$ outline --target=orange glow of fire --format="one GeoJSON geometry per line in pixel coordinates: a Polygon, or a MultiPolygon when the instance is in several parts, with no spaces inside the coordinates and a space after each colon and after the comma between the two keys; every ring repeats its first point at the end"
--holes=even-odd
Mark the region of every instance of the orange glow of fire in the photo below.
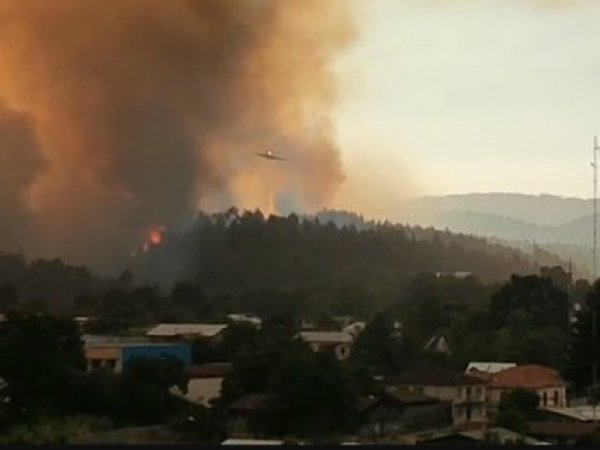
{"type": "Polygon", "coordinates": [[[158,230],[152,230],[149,235],[148,240],[151,245],[158,245],[162,244],[163,240],[163,238],[162,231],[158,230]]]}
{"type": "MultiPolygon", "coordinates": [[[[141,253],[148,253],[152,247],[158,246],[164,243],[164,233],[166,230],[165,226],[155,227],[155,228],[151,229],[141,246],[141,253]]],[[[134,252],[130,255],[133,257],[138,253],[134,252]]]]}

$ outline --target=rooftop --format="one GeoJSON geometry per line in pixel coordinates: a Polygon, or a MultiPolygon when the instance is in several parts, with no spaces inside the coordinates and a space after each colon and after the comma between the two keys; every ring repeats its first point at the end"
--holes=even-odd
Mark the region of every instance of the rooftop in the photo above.
{"type": "Polygon", "coordinates": [[[222,442],[221,441],[221,445],[283,445],[283,441],[279,440],[271,440],[249,439],[239,439],[231,438],[226,440],[222,442]]]}
{"type": "Polygon", "coordinates": [[[422,366],[412,369],[410,369],[396,376],[386,378],[385,384],[388,385],[447,386],[458,386],[484,384],[485,382],[477,378],[445,368],[433,366],[422,366]]]}
{"type": "Polygon", "coordinates": [[[539,365],[524,365],[515,367],[496,373],[491,376],[488,386],[492,388],[514,388],[539,389],[549,387],[567,386],[565,382],[557,371],[551,368],[539,365]]]}
{"type": "Polygon", "coordinates": [[[517,363],[495,362],[470,362],[467,367],[465,371],[467,374],[472,371],[476,371],[486,373],[497,373],[517,366],[517,363]]]}
{"type": "Polygon", "coordinates": [[[233,364],[224,362],[222,363],[208,363],[199,365],[195,365],[188,368],[186,372],[190,379],[203,378],[221,378],[228,374],[231,370],[233,364]]]}
{"type": "Polygon", "coordinates": [[[305,342],[324,343],[350,343],[353,341],[353,337],[348,333],[344,332],[332,331],[300,331],[300,336],[305,342]]]}
{"type": "Polygon", "coordinates": [[[223,331],[228,326],[225,324],[204,324],[200,323],[184,324],[174,324],[164,323],[156,326],[147,332],[147,336],[152,337],[172,337],[192,335],[196,335],[206,337],[214,337],[223,331]]]}
{"type": "Polygon", "coordinates": [[[222,378],[202,378],[198,379],[192,379],[188,381],[187,390],[184,394],[179,387],[175,386],[170,389],[171,393],[181,398],[183,398],[193,403],[201,404],[209,408],[211,400],[218,398],[221,390],[222,378]]]}
{"type": "Polygon", "coordinates": [[[594,415],[600,420],[600,408],[596,408],[596,414],[594,414],[594,407],[590,405],[562,408],[545,407],[540,409],[543,411],[566,418],[581,422],[589,422],[594,421],[594,415]]]}
{"type": "Polygon", "coordinates": [[[595,435],[599,429],[599,425],[595,423],[568,423],[556,421],[547,421],[543,422],[527,422],[530,435],[552,438],[569,437],[575,438],[595,435]]]}

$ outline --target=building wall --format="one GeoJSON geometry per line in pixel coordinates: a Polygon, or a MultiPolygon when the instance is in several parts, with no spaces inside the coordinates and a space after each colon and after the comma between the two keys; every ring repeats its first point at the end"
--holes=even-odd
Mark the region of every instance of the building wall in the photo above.
{"type": "MultiPolygon", "coordinates": [[[[540,398],[540,407],[554,407],[563,408],[567,406],[566,389],[564,386],[555,386],[557,387],[552,387],[534,390],[540,398]]],[[[515,390],[514,388],[488,388],[488,405],[496,407],[500,404],[503,395],[506,395],[515,390]]]]}
{"type": "Polygon", "coordinates": [[[175,343],[171,345],[167,344],[159,346],[140,346],[124,347],[122,350],[122,363],[125,368],[134,358],[156,358],[173,357],[183,362],[186,367],[192,364],[192,352],[190,344],[184,343],[175,343]]]}
{"type": "Polygon", "coordinates": [[[107,368],[119,372],[122,368],[121,349],[116,347],[87,347],[85,350],[85,356],[87,364],[87,370],[90,371],[102,368],[107,368]]]}
{"type": "Polygon", "coordinates": [[[351,350],[351,345],[343,343],[339,343],[335,344],[327,343],[311,342],[309,345],[314,352],[318,352],[327,351],[333,352],[338,360],[342,360],[346,359],[350,356],[351,350]]]}
{"type": "Polygon", "coordinates": [[[484,385],[448,386],[421,386],[415,385],[408,388],[410,389],[441,400],[450,402],[452,405],[452,413],[454,424],[458,424],[472,422],[483,422],[487,421],[487,412],[485,407],[486,389],[484,385]]]}

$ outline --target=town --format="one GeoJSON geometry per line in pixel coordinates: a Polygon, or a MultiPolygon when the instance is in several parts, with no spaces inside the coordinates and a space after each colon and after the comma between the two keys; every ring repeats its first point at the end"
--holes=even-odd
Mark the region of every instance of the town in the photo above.
{"type": "Polygon", "coordinates": [[[135,287],[126,276],[98,297],[77,300],[69,309],[57,314],[39,312],[40,302],[18,302],[15,289],[5,284],[0,291],[3,316],[0,325],[1,423],[4,443],[196,443],[241,444],[330,443],[335,444],[522,443],[535,445],[597,443],[600,411],[596,411],[597,392],[594,388],[596,346],[592,332],[594,301],[600,297],[600,284],[590,285],[584,280],[576,280],[560,266],[544,266],[538,274],[514,275],[502,283],[483,284],[472,272],[444,272],[416,274],[405,287],[411,296],[380,309],[372,294],[357,287],[338,290],[328,299],[307,291],[247,293],[238,298],[208,293],[195,283],[177,283],[167,295],[148,287],[135,287]]]}

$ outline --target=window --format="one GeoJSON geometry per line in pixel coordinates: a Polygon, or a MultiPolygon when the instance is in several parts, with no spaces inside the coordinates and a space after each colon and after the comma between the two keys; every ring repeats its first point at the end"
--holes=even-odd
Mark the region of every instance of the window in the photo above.
{"type": "Polygon", "coordinates": [[[107,359],[106,362],[106,367],[114,371],[116,367],[116,359],[107,359]]]}
{"type": "Polygon", "coordinates": [[[469,421],[471,420],[472,412],[471,407],[467,407],[466,412],[466,420],[469,421]]]}
{"type": "Polygon", "coordinates": [[[466,390],[466,396],[468,399],[471,398],[472,393],[472,389],[471,387],[467,387],[466,390]]]}
{"type": "Polygon", "coordinates": [[[542,402],[543,406],[547,406],[548,402],[548,399],[547,392],[544,391],[543,394],[543,398],[542,402]]]}
{"type": "Polygon", "coordinates": [[[560,395],[558,390],[555,390],[554,395],[554,405],[557,406],[559,405],[559,401],[560,395]]]}

